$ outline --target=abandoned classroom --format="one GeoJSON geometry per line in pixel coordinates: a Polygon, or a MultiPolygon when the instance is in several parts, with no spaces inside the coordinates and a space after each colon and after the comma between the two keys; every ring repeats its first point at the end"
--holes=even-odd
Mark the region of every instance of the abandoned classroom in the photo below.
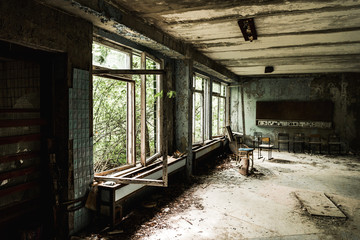
{"type": "Polygon", "coordinates": [[[360,0],[309,1],[305,0],[187,1],[159,0],[13,0],[0,2],[0,239],[360,239],[360,0]]]}

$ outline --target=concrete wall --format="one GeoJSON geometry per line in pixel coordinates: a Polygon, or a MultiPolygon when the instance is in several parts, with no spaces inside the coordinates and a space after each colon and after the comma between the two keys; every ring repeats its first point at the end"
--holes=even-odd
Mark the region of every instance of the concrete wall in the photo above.
{"type": "MultiPolygon", "coordinates": [[[[360,89],[360,74],[354,73],[344,73],[342,74],[331,74],[300,76],[292,76],[277,78],[254,78],[243,84],[244,100],[245,131],[247,136],[253,135],[254,132],[262,132],[264,136],[269,136],[273,139],[277,140],[277,134],[280,132],[289,132],[291,138],[295,132],[302,132],[306,135],[318,133],[322,135],[325,141],[329,133],[338,133],[344,143],[343,148],[347,151],[360,151],[360,142],[355,140],[359,138],[360,110],[360,101],[358,97],[360,89]],[[297,128],[273,127],[260,127],[256,126],[256,101],[296,101],[331,100],[334,104],[333,129],[297,128]]],[[[241,86],[231,88],[231,125],[234,130],[242,132],[244,129],[242,115],[241,92],[241,86]]],[[[275,148],[278,146],[275,140],[275,148]]],[[[247,143],[250,143],[248,136],[247,143]]]]}

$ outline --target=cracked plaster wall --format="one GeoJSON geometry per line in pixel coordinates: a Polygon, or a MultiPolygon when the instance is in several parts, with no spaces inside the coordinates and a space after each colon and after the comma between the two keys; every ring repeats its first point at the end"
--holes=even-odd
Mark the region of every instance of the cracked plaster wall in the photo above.
{"type": "MultiPolygon", "coordinates": [[[[264,136],[268,136],[272,139],[275,139],[275,147],[277,147],[277,134],[280,132],[286,132],[290,134],[290,139],[296,132],[302,132],[307,136],[310,134],[321,134],[325,142],[329,133],[338,133],[344,143],[342,148],[348,151],[353,151],[358,152],[360,149],[359,141],[355,140],[359,138],[360,108],[360,101],[358,97],[360,90],[360,74],[356,73],[345,73],[341,74],[334,74],[312,75],[304,77],[297,77],[293,76],[277,78],[257,78],[243,84],[244,96],[245,129],[247,137],[247,143],[252,144],[249,137],[255,132],[262,132],[264,136]],[[331,100],[334,104],[333,125],[333,129],[299,128],[273,127],[260,127],[256,126],[256,101],[288,101],[302,101],[331,100]]],[[[241,96],[241,86],[231,88],[231,125],[234,130],[243,132],[241,96]]]]}

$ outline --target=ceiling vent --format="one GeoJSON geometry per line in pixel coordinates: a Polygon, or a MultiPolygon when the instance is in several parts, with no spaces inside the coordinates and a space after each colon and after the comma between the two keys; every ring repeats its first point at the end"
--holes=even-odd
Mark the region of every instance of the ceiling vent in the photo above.
{"type": "Polygon", "coordinates": [[[253,18],[250,18],[246,19],[242,19],[238,20],[238,24],[244,37],[245,41],[249,41],[252,42],[252,41],[257,39],[257,35],[255,27],[254,20],[253,18]]]}

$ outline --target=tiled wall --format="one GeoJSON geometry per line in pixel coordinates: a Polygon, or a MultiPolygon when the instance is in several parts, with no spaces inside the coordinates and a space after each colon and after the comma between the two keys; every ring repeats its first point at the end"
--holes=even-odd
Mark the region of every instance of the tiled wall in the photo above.
{"type": "MultiPolygon", "coordinates": [[[[85,196],[86,192],[89,187],[89,185],[92,181],[94,173],[93,170],[93,155],[92,140],[90,126],[90,93],[89,72],[84,70],[77,69],[73,69],[73,87],[69,89],[69,138],[73,140],[73,164],[74,168],[73,172],[74,176],[74,198],[76,199],[85,196]]],[[[72,232],[77,232],[89,223],[90,215],[89,209],[82,208],[74,212],[73,216],[74,228],[72,232]]]]}

